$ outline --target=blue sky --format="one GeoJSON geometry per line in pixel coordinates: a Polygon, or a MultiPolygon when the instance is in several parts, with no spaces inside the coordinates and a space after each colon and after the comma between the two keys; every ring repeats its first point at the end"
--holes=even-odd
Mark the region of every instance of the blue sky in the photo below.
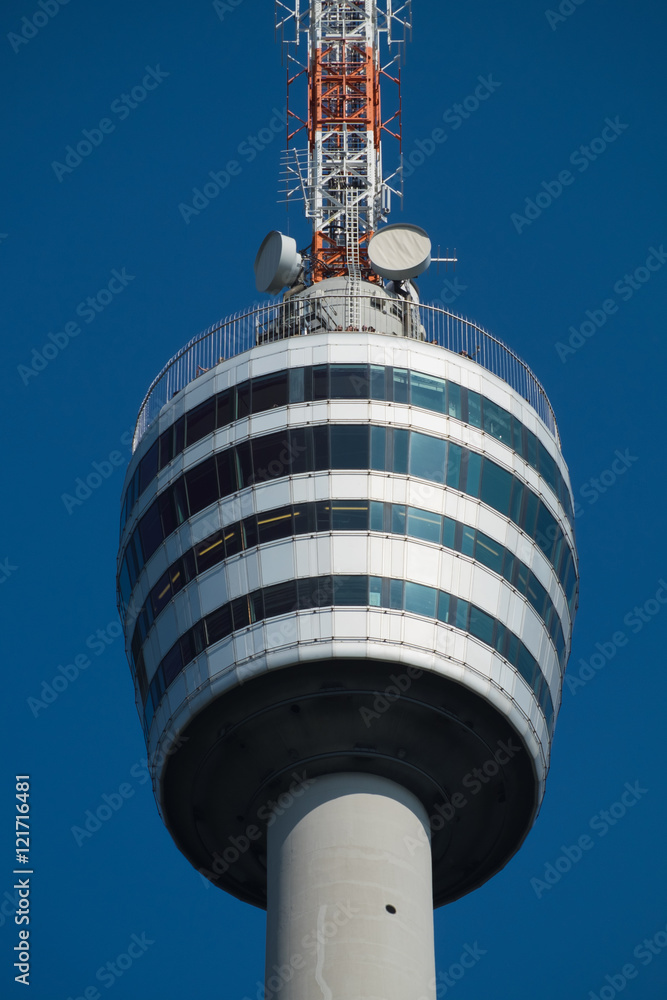
{"type": "MultiPolygon", "coordinates": [[[[309,241],[300,210],[276,204],[282,133],[271,126],[286,104],[271,2],[242,0],[217,11],[211,2],[144,4],[6,0],[0,13],[0,70],[2,134],[0,244],[3,345],[0,381],[5,422],[0,569],[5,691],[0,772],[0,979],[4,996],[21,995],[11,966],[19,928],[12,923],[14,775],[31,774],[32,893],[31,897],[32,997],[53,1000],[99,995],[254,999],[263,974],[264,914],[204,885],[172,843],[157,814],[143,764],[144,748],[116,614],[114,584],[120,494],[130,432],[147,385],[172,354],[200,329],[256,300],[252,263],[265,232],[276,227],[309,241]],[[233,159],[240,165],[216,200],[185,221],[179,206],[233,159]],[[107,800],[118,806],[94,834],[78,842],[72,831],[107,800]],[[62,501],[96,468],[101,482],[79,505],[62,501]],[[98,142],[80,162],[54,168],[86,135],[98,142]],[[72,676],[43,708],[43,684],[72,676]]],[[[544,806],[523,849],[494,881],[434,916],[440,995],[501,1000],[612,997],[653,1000],[667,981],[664,755],[666,593],[664,393],[667,214],[665,210],[664,67],[665,6],[655,0],[586,0],[545,9],[544,3],[414,0],[414,34],[403,73],[404,153],[416,164],[391,220],[417,223],[461,258],[455,274],[431,271],[419,282],[424,301],[442,299],[507,342],[540,377],[554,406],[579,508],[580,607],[544,806]],[[444,979],[468,944],[480,959],[459,981],[444,979]],[[568,870],[566,853],[583,838],[586,846],[568,870]],[[561,867],[560,878],[542,889],[548,864],[561,867]]]]}

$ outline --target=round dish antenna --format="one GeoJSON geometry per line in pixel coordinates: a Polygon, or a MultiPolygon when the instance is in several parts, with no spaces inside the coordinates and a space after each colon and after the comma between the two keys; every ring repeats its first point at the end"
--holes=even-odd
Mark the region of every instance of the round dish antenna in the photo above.
{"type": "Polygon", "coordinates": [[[284,235],[277,231],[272,231],[266,237],[262,243],[255,259],[254,268],[257,291],[276,295],[286,286],[292,285],[300,273],[302,260],[296,249],[296,241],[292,238],[284,235]]]}
{"type": "Polygon", "coordinates": [[[368,253],[371,265],[376,274],[389,280],[400,281],[417,277],[430,266],[432,243],[425,230],[413,225],[400,223],[386,226],[374,234],[368,245],[368,253]]]}

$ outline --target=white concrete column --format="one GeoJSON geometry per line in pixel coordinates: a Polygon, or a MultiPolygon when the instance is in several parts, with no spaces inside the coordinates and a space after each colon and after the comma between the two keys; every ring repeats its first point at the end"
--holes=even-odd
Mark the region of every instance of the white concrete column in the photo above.
{"type": "Polygon", "coordinates": [[[414,795],[390,780],[368,774],[344,773],[317,778],[268,826],[268,876],[266,1000],[436,1000],[431,857],[428,816],[423,806],[414,795]]]}

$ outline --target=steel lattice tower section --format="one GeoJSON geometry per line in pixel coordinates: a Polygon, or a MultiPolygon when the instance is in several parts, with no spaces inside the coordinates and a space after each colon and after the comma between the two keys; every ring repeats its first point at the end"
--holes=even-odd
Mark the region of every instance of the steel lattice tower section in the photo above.
{"type": "Polygon", "coordinates": [[[554,415],[540,382],[512,350],[474,324],[420,301],[413,278],[426,267],[423,230],[381,225],[387,205],[380,163],[378,78],[380,34],[408,25],[409,4],[293,0],[278,4],[278,25],[308,36],[308,149],[288,160],[288,173],[301,187],[315,237],[301,257],[288,237],[270,233],[256,258],[257,287],[283,296],[224,320],[187,343],[155,378],[141,406],[123,492],[117,575],[118,601],[158,808],[173,840],[204,878],[240,899],[267,909],[266,995],[283,999],[436,1000],[432,910],[480,886],[509,861],[531,829],[543,798],[578,598],[578,578],[572,494],[554,415]]]}

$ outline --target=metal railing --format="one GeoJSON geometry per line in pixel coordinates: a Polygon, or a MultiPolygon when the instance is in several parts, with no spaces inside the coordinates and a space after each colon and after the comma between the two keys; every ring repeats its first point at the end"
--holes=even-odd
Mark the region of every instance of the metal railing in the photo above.
{"type": "Polygon", "coordinates": [[[343,324],[349,315],[349,295],[335,294],[296,296],[280,302],[254,306],[247,311],[232,315],[194,337],[170,360],[152,382],[141,405],[133,437],[133,452],[149,426],[167,402],[193,380],[222,361],[227,360],[260,345],[279,341],[292,337],[328,332],[371,332],[391,336],[400,336],[433,344],[460,356],[469,358],[507,383],[530,404],[561,446],[554,414],[544,388],[526,364],[502,342],[477,325],[441,308],[367,293],[360,295],[355,315],[359,318],[359,325],[352,328],[343,324]]]}

